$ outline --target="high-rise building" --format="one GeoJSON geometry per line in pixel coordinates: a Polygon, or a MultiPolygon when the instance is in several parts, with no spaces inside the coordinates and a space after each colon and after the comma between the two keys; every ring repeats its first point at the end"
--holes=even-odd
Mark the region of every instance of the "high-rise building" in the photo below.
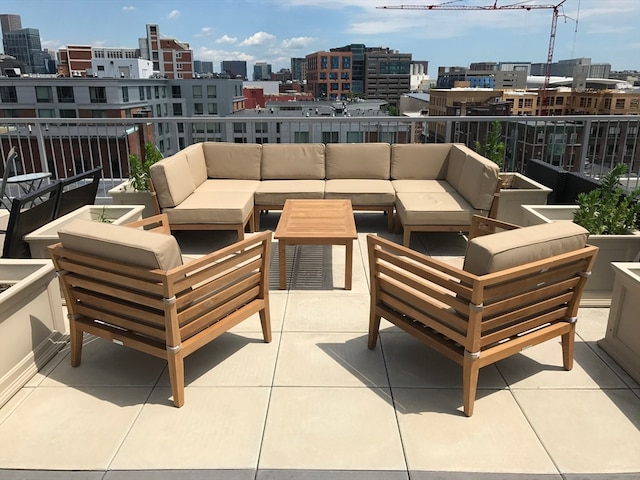
{"type": "Polygon", "coordinates": [[[174,39],[161,37],[158,24],[146,24],[146,30],[147,34],[146,38],[140,38],[139,42],[141,57],[153,61],[153,68],[156,73],[164,78],[175,79],[193,79],[193,52],[190,48],[188,43],[184,43],[174,39]]]}
{"type": "Polygon", "coordinates": [[[293,57],[295,58],[291,58],[291,68],[292,80],[295,81],[302,82],[306,80],[307,67],[306,58],[297,58],[293,57]]]}
{"type": "Polygon", "coordinates": [[[22,29],[21,19],[20,15],[12,14],[0,14],[0,25],[2,34],[8,33],[13,31],[22,29]]]}
{"type": "Polygon", "coordinates": [[[254,66],[253,76],[253,80],[255,81],[270,80],[272,71],[272,65],[265,62],[257,62],[254,66]]]}
{"type": "Polygon", "coordinates": [[[31,28],[24,28],[3,33],[3,44],[5,54],[12,56],[24,64],[24,69],[23,73],[34,73],[39,74],[47,72],[44,60],[44,54],[42,50],[39,30],[31,28]]]}
{"type": "Polygon", "coordinates": [[[247,80],[247,65],[246,61],[231,60],[221,61],[221,73],[226,74],[230,76],[230,78],[239,78],[243,80],[247,80]]]}
{"type": "Polygon", "coordinates": [[[332,51],[327,52],[325,51],[316,52],[306,56],[307,64],[307,91],[313,94],[316,98],[328,100],[346,100],[352,91],[351,86],[351,62],[352,56],[350,51],[332,51]]]}
{"type": "Polygon", "coordinates": [[[401,95],[411,90],[411,71],[412,55],[409,53],[401,53],[396,50],[380,47],[378,48],[367,48],[365,52],[365,90],[367,98],[385,100],[391,104],[397,106],[401,95]]]}

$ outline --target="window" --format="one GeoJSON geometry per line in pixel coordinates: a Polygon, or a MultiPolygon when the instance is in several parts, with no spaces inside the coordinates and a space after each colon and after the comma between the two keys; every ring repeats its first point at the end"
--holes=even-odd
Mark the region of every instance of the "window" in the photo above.
{"type": "Polygon", "coordinates": [[[151,87],[149,86],[147,86],[146,89],[147,94],[146,95],[147,99],[152,99],[151,87]]]}
{"type": "Polygon", "coordinates": [[[319,75],[319,79],[324,80],[327,78],[326,74],[325,72],[321,72],[319,75]]]}
{"type": "Polygon", "coordinates": [[[38,103],[49,103],[53,102],[52,88],[49,86],[35,86],[36,95],[36,99],[38,103]]]}
{"type": "Polygon", "coordinates": [[[533,104],[533,100],[530,98],[526,98],[524,104],[525,108],[531,108],[533,104]]]}
{"type": "Polygon", "coordinates": [[[246,124],[244,123],[233,123],[233,129],[234,133],[246,133],[246,124]]]}
{"type": "Polygon", "coordinates": [[[60,109],[59,112],[59,117],[62,118],[75,118],[77,117],[76,110],[74,109],[60,109]]]}
{"type": "Polygon", "coordinates": [[[53,109],[39,109],[37,110],[38,114],[38,118],[55,118],[55,110],[53,109]]]}
{"type": "Polygon", "coordinates": [[[183,115],[182,104],[178,103],[174,103],[173,106],[173,116],[181,116],[183,115]]]}
{"type": "Polygon", "coordinates": [[[342,68],[345,69],[350,69],[351,67],[351,58],[349,57],[342,57],[342,68]]]}
{"type": "MultiPolygon", "coordinates": [[[[106,91],[105,87],[89,87],[90,99],[90,103],[107,103],[106,95],[106,91]]],[[[102,117],[97,117],[100,118],[102,117]]]]}
{"type": "Polygon", "coordinates": [[[330,86],[331,91],[335,91],[339,90],[339,84],[337,83],[331,83],[330,86]]]}
{"type": "Polygon", "coordinates": [[[179,70],[183,70],[183,64],[181,63],[177,63],[176,65],[176,69],[179,70]]]}
{"type": "Polygon", "coordinates": [[[329,80],[330,79],[334,80],[338,78],[338,76],[337,72],[330,72],[329,76],[329,80]]]}
{"type": "Polygon", "coordinates": [[[208,111],[208,115],[217,115],[217,103],[208,103],[207,105],[208,111]]]}
{"type": "Polygon", "coordinates": [[[340,63],[340,57],[334,56],[332,56],[331,59],[331,69],[339,69],[340,63]]]}
{"type": "Polygon", "coordinates": [[[161,117],[162,115],[161,109],[161,105],[156,105],[156,115],[157,117],[161,117]]]}
{"type": "Polygon", "coordinates": [[[338,132],[323,132],[322,135],[322,142],[326,144],[329,143],[338,143],[339,139],[338,134],[338,132]]]}
{"type": "Polygon", "coordinates": [[[217,89],[216,85],[208,85],[207,88],[207,97],[210,98],[217,98],[217,89]]]}
{"type": "Polygon", "coordinates": [[[108,118],[107,115],[107,111],[103,110],[92,110],[91,113],[91,118],[99,118],[104,119],[108,118]]]}
{"type": "Polygon", "coordinates": [[[204,114],[203,105],[202,103],[195,103],[194,106],[194,115],[202,115],[204,114]]]}
{"type": "Polygon", "coordinates": [[[363,143],[364,138],[363,133],[364,132],[347,132],[347,143],[363,143]]]}
{"type": "Polygon", "coordinates": [[[328,65],[328,57],[326,56],[321,56],[321,64],[320,68],[323,69],[327,69],[328,65]]]}
{"type": "Polygon", "coordinates": [[[155,86],[154,89],[154,97],[155,99],[159,99],[160,97],[159,87],[157,86],[155,86]]]}
{"type": "Polygon", "coordinates": [[[72,103],[75,101],[73,87],[62,87],[58,86],[60,87],[56,87],[56,91],[57,97],[59,103],[72,103]]]}
{"type": "Polygon", "coordinates": [[[294,143],[309,143],[309,132],[294,132],[294,143]]]}
{"type": "Polygon", "coordinates": [[[607,110],[611,108],[611,100],[610,98],[606,98],[604,101],[604,109],[608,109],[607,110]]]}
{"type": "Polygon", "coordinates": [[[129,101],[129,91],[128,87],[124,86],[126,87],[122,87],[122,91],[123,103],[128,103],[129,101]]]}
{"type": "Polygon", "coordinates": [[[340,78],[343,80],[348,80],[349,78],[349,72],[341,72],[340,78]]]}
{"type": "Polygon", "coordinates": [[[615,109],[624,109],[625,105],[625,99],[616,99],[615,105],[615,109]]]}
{"type": "Polygon", "coordinates": [[[172,89],[172,98],[181,98],[181,87],[179,86],[175,86],[175,85],[171,87],[172,89]]]}
{"type": "Polygon", "coordinates": [[[202,86],[200,85],[195,85],[193,86],[192,87],[192,92],[193,98],[202,98],[202,86]]]}
{"type": "Polygon", "coordinates": [[[255,125],[255,132],[258,133],[268,133],[268,123],[266,122],[256,122],[255,125]]]}
{"type": "Polygon", "coordinates": [[[17,94],[15,86],[2,86],[0,89],[0,100],[4,103],[17,103],[17,94]]]}

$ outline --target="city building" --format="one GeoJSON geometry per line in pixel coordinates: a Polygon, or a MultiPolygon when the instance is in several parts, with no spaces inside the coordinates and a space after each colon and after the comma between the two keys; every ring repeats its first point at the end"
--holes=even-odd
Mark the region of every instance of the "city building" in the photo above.
{"type": "Polygon", "coordinates": [[[190,48],[188,43],[184,43],[172,38],[166,38],[161,36],[158,24],[147,24],[146,29],[147,37],[139,39],[139,46],[142,58],[153,61],[153,70],[160,76],[169,79],[190,79],[194,78],[193,65],[193,52],[190,48]]]}
{"type": "Polygon", "coordinates": [[[220,72],[223,74],[227,74],[231,78],[238,78],[242,80],[247,80],[247,62],[238,60],[225,60],[221,62],[221,68],[220,72]]]}
{"type": "Polygon", "coordinates": [[[253,74],[253,80],[256,81],[270,80],[272,71],[272,65],[265,62],[258,62],[254,65],[253,74]]]}
{"type": "Polygon", "coordinates": [[[428,73],[428,61],[414,61],[411,63],[410,70],[411,75],[410,80],[410,91],[412,92],[427,91],[430,87],[430,79],[428,73]]]}
{"type": "Polygon", "coordinates": [[[5,54],[14,57],[24,65],[22,73],[26,73],[41,74],[48,73],[45,64],[44,52],[42,50],[39,30],[34,28],[22,28],[3,33],[3,45],[5,54]]]}
{"type": "Polygon", "coordinates": [[[307,67],[306,58],[291,58],[291,66],[292,80],[295,81],[302,82],[306,81],[307,67]]]}
{"type": "Polygon", "coordinates": [[[412,55],[409,53],[401,53],[396,50],[380,47],[378,48],[367,48],[365,54],[365,91],[367,98],[383,100],[392,105],[398,106],[400,96],[405,93],[411,91],[411,73],[412,55]]]}
{"type": "Polygon", "coordinates": [[[307,64],[307,91],[313,94],[316,98],[326,100],[346,100],[352,93],[351,83],[352,71],[352,52],[339,49],[332,49],[330,52],[322,51],[313,53],[306,56],[307,64]]]}
{"type": "MultiPolygon", "coordinates": [[[[561,77],[576,77],[582,72],[588,78],[609,78],[611,69],[611,65],[607,63],[599,64],[593,64],[590,58],[581,58],[561,60],[557,62],[553,62],[550,66],[550,75],[561,77]]],[[[530,74],[533,75],[544,76],[546,71],[547,63],[532,63],[530,74]]]]}
{"type": "Polygon", "coordinates": [[[526,88],[527,82],[527,71],[523,69],[513,70],[498,70],[496,66],[489,65],[487,61],[481,64],[477,63],[473,64],[475,68],[469,68],[457,66],[451,67],[439,67],[436,84],[436,88],[472,87],[475,88],[494,88],[498,89],[507,88],[526,88]],[[487,67],[491,67],[491,69],[478,69],[482,66],[487,67]]]}
{"type": "Polygon", "coordinates": [[[199,74],[212,74],[214,73],[213,68],[213,62],[209,61],[206,61],[194,60],[193,65],[194,73],[199,74]]]}
{"type": "Polygon", "coordinates": [[[0,14],[0,26],[2,34],[8,33],[13,31],[22,29],[21,16],[16,14],[0,14]]]}

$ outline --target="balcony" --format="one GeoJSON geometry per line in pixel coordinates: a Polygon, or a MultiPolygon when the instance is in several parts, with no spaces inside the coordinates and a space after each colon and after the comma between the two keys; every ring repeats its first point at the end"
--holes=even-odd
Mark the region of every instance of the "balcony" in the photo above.
{"type": "MultiPolygon", "coordinates": [[[[278,291],[278,261],[272,260],[270,284],[273,343],[262,344],[259,318],[244,322],[185,360],[186,403],[180,410],[172,406],[165,362],[104,341],[86,337],[81,367],[71,369],[68,349],[64,349],[0,410],[0,478],[28,478],[116,478],[355,479],[632,478],[640,474],[640,387],[595,343],[605,336],[608,308],[581,308],[578,317],[574,370],[564,372],[559,340],[545,343],[481,370],[474,417],[467,418],[462,414],[461,368],[389,324],[383,324],[379,346],[371,352],[366,345],[369,309],[369,283],[365,235],[375,233],[402,243],[401,235],[387,233],[384,215],[356,212],[358,236],[353,255],[353,290],[344,291],[344,247],[298,246],[287,250],[289,288],[278,291]]],[[[444,260],[454,260],[464,255],[465,236],[454,233],[417,233],[412,238],[412,248],[444,260]]],[[[231,232],[184,232],[175,232],[184,254],[205,253],[235,241],[231,232]]],[[[270,213],[262,218],[261,228],[275,230],[280,213],[270,213]]],[[[65,154],[61,165],[74,165],[87,158],[65,154]]],[[[108,185],[120,181],[116,177],[106,179],[101,201],[107,202],[108,185]]],[[[9,137],[15,142],[29,137],[23,132],[9,137]]],[[[94,155],[92,161],[108,163],[110,157],[94,155]]]]}

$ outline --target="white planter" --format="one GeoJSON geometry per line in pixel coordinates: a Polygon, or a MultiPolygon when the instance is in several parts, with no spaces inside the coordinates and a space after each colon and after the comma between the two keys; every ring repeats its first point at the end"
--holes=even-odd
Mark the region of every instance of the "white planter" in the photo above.
{"type": "Polygon", "coordinates": [[[155,191],[154,193],[147,191],[135,191],[131,185],[131,179],[107,191],[116,205],[143,205],[144,209],[141,215],[145,218],[152,216],[156,214],[155,197],[155,191]]]}
{"type": "Polygon", "coordinates": [[[640,264],[636,262],[624,263],[616,262],[612,264],[615,274],[614,290],[609,314],[606,334],[599,344],[636,382],[640,383],[640,264]]]}
{"type": "Polygon", "coordinates": [[[67,338],[58,280],[51,260],[39,259],[0,259],[0,284],[12,284],[8,289],[0,293],[0,407],[4,404],[41,368],[66,344],[67,338]]]}
{"type": "Polygon", "coordinates": [[[88,205],[77,209],[49,223],[25,236],[24,239],[29,245],[32,258],[50,258],[47,247],[59,241],[58,236],[58,231],[66,225],[74,220],[78,219],[98,221],[103,217],[113,224],[123,224],[138,220],[142,217],[143,205],[88,205]]]}
{"type": "MultiPolygon", "coordinates": [[[[611,262],[636,262],[640,256],[640,235],[634,234],[627,235],[589,235],[589,244],[600,247],[595,260],[591,276],[586,284],[582,299],[581,306],[586,307],[610,307],[615,276],[611,266],[611,262]]],[[[574,205],[538,205],[530,206],[522,206],[525,226],[564,220],[573,220],[573,213],[578,207],[574,205]]]]}
{"type": "Polygon", "coordinates": [[[500,196],[498,204],[497,219],[519,225],[523,225],[523,220],[522,205],[545,205],[547,202],[547,197],[553,190],[517,172],[505,172],[499,174],[504,183],[509,182],[510,188],[502,188],[500,192],[500,196]]]}

